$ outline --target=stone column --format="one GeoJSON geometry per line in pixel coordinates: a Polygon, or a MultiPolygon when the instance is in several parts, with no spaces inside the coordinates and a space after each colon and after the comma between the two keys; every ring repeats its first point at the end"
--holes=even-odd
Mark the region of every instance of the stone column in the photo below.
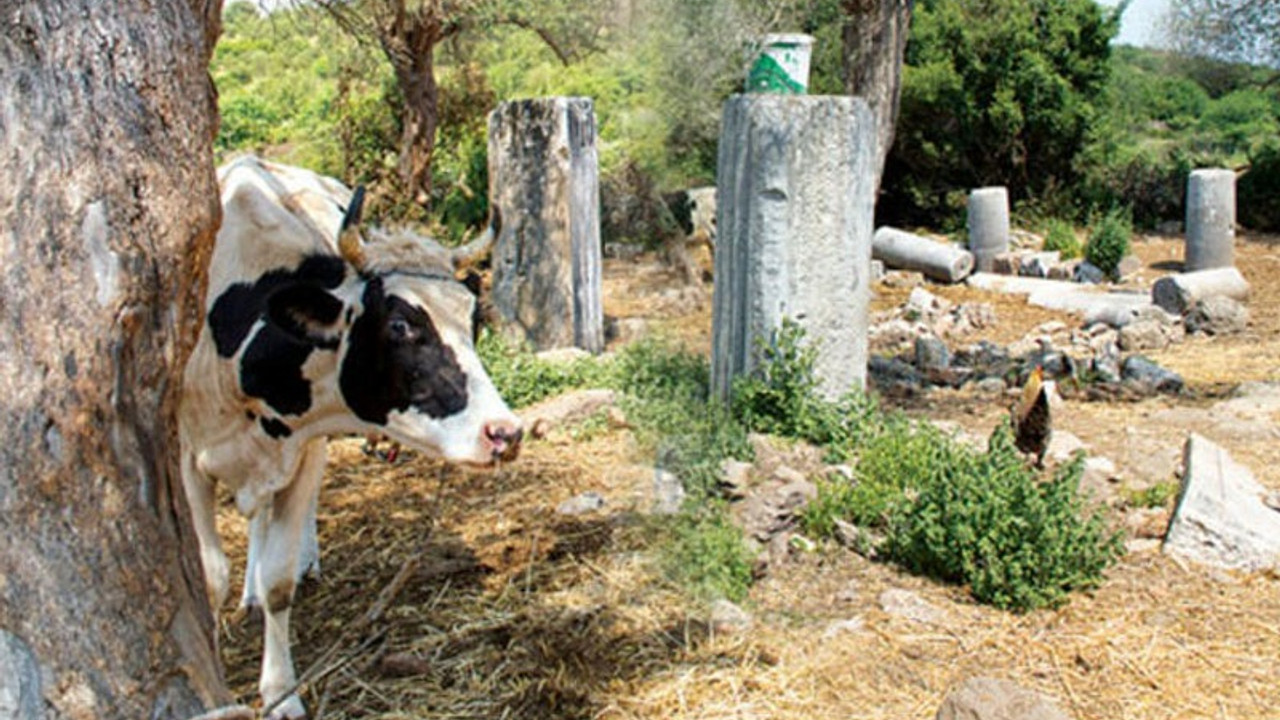
{"type": "Polygon", "coordinates": [[[894,228],[885,226],[877,229],[873,235],[872,258],[881,260],[889,267],[918,271],[933,279],[948,283],[956,283],[968,276],[973,270],[974,258],[971,252],[951,244],[937,241],[894,228]]]}
{"type": "Polygon", "coordinates": [[[806,330],[807,342],[818,344],[816,368],[821,391],[830,398],[866,384],[867,340],[876,136],[873,118],[864,99],[840,96],[794,96],[753,94],[733,96],[724,105],[717,167],[718,204],[713,321],[712,375],[713,393],[722,400],[729,400],[732,377],[753,371],[756,361],[755,340],[768,338],[788,317],[806,330]]]}
{"type": "Polygon", "coordinates": [[[492,300],[503,334],[529,343],[537,350],[575,346],[597,353],[604,348],[598,166],[595,117],[591,98],[554,97],[504,102],[489,115],[488,163],[491,202],[500,214],[501,228],[493,249],[492,300]]]}
{"type": "Polygon", "coordinates": [[[1188,272],[1234,266],[1234,232],[1236,216],[1236,180],[1234,171],[1226,169],[1199,169],[1191,172],[1188,179],[1186,202],[1186,237],[1184,270],[1188,272]]]}
{"type": "Polygon", "coordinates": [[[995,256],[1008,251],[1010,231],[1008,195],[1005,187],[987,187],[973,190],[968,199],[968,225],[969,249],[974,255],[976,270],[980,272],[992,272],[995,256]]]}

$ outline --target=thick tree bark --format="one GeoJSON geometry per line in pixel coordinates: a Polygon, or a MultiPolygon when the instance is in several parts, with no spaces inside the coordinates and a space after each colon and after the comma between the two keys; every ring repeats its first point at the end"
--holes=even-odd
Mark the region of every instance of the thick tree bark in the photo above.
{"type": "Polygon", "coordinates": [[[396,43],[410,47],[408,52],[395,54],[388,52],[404,101],[402,112],[402,130],[399,172],[406,191],[417,205],[429,207],[432,182],[431,170],[438,124],[439,94],[434,71],[434,46],[439,40],[413,42],[416,38],[410,38],[408,43],[396,43]]]}
{"type": "Polygon", "coordinates": [[[175,421],[181,367],[200,319],[201,282],[219,212],[211,153],[217,111],[207,67],[219,21],[221,0],[152,0],[146,3],[87,0],[11,0],[0,4],[0,378],[5,411],[0,421],[0,698],[16,698],[18,718],[182,718],[229,700],[214,647],[214,629],[178,473],[175,421]]]}
{"type": "Polygon", "coordinates": [[[886,157],[892,145],[898,112],[901,87],[901,72],[914,0],[844,0],[843,49],[846,93],[866,99],[876,119],[878,139],[875,166],[875,181],[878,188],[886,157]]]}

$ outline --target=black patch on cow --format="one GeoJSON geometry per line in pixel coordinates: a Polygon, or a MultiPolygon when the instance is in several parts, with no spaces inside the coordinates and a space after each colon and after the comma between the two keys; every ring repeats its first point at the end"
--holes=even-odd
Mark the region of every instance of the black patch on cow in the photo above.
{"type": "Polygon", "coordinates": [[[253,283],[236,283],[230,286],[216,299],[207,319],[219,356],[226,358],[234,356],[254,325],[266,313],[268,298],[280,288],[299,283],[311,283],[331,290],[342,283],[346,273],[346,265],[340,257],[321,255],[306,256],[294,270],[278,269],[266,273],[253,283]]]}
{"type": "Polygon", "coordinates": [[[349,348],[340,372],[340,386],[345,400],[357,417],[374,424],[385,425],[392,410],[405,411],[412,407],[438,419],[461,412],[468,404],[467,377],[459,365],[453,350],[443,342],[434,324],[426,313],[396,296],[385,294],[381,277],[369,279],[363,296],[364,311],[351,326],[349,348]]]}
{"type": "Polygon", "coordinates": [[[269,436],[276,439],[287,438],[293,433],[290,427],[279,419],[264,417],[260,419],[260,424],[264,432],[269,436]]]}
{"type": "Polygon", "coordinates": [[[240,383],[243,390],[249,396],[260,398],[280,414],[301,415],[311,407],[310,382],[302,375],[302,366],[316,346],[305,342],[273,325],[267,323],[254,336],[242,356],[240,368],[240,383]]]}
{"type": "Polygon", "coordinates": [[[335,326],[344,308],[343,302],[316,284],[301,282],[284,286],[269,296],[267,315],[271,323],[300,340],[324,349],[338,350],[340,338],[335,326]]]}

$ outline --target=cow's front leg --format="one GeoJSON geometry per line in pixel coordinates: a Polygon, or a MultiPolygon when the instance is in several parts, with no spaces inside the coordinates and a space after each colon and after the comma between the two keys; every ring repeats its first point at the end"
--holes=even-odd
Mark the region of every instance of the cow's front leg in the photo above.
{"type": "Polygon", "coordinates": [[[264,644],[262,669],[259,686],[264,705],[269,706],[286,696],[269,717],[273,719],[305,717],[305,712],[300,700],[293,692],[296,681],[289,639],[289,619],[300,567],[300,559],[306,524],[314,519],[313,499],[319,488],[326,457],[324,441],[320,439],[309,444],[292,483],[275,495],[265,527],[264,542],[256,560],[256,587],[264,603],[264,644]]]}
{"type": "Polygon", "coordinates": [[[228,595],[229,585],[229,566],[217,532],[215,518],[216,500],[214,482],[198,470],[193,457],[184,450],[181,462],[181,475],[201,556],[202,567],[204,572],[209,603],[215,616],[228,595]]]}

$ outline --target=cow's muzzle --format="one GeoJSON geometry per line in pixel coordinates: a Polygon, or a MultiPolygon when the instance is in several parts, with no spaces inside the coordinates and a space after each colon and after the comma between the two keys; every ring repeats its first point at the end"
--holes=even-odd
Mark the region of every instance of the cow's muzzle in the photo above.
{"type": "Polygon", "coordinates": [[[523,435],[523,430],[517,421],[497,421],[484,424],[484,438],[490,449],[490,453],[493,460],[507,462],[514,460],[518,456],[523,435]]]}

